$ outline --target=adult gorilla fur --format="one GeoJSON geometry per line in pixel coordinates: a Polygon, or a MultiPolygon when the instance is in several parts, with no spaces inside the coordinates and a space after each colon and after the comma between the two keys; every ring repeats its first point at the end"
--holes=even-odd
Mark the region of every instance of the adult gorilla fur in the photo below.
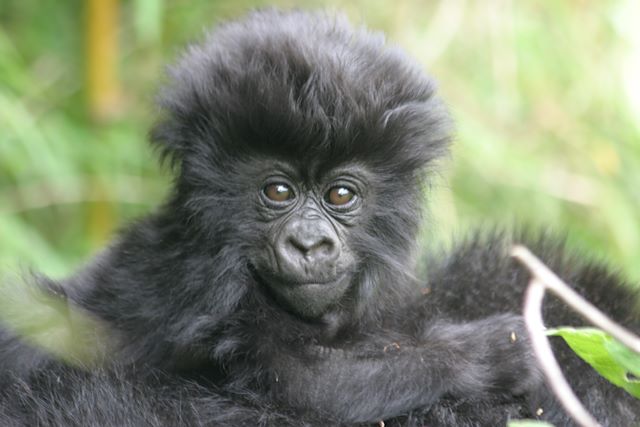
{"type": "MultiPolygon", "coordinates": [[[[314,13],[263,11],[219,27],[201,44],[191,46],[170,72],[171,79],[159,98],[163,114],[152,135],[153,142],[176,172],[174,192],[158,211],[132,225],[105,251],[74,276],[59,283],[38,278],[40,287],[74,312],[84,312],[101,324],[101,352],[92,363],[70,364],[25,343],[7,328],[0,339],[0,425],[188,425],[239,426],[362,425],[383,421],[392,426],[494,426],[516,418],[543,418],[559,426],[572,424],[544,386],[518,313],[528,276],[507,257],[513,239],[496,233],[470,239],[448,254],[429,260],[429,277],[415,279],[416,242],[427,170],[447,151],[450,121],[430,79],[402,52],[384,44],[382,36],[351,28],[344,20],[314,13]]],[[[630,308],[634,298],[618,279],[596,265],[584,265],[566,255],[561,246],[539,238],[526,242],[581,293],[619,320],[637,330],[638,320],[630,308]]],[[[558,341],[556,352],[581,399],[605,426],[631,425],[640,421],[640,407],[629,395],[605,382],[558,341]]],[[[550,325],[580,322],[552,299],[546,314],[550,325]]]]}

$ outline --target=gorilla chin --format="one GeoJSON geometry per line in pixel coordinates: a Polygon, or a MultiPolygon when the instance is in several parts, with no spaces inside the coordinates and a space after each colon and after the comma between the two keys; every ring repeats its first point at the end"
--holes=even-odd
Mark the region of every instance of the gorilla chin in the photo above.
{"type": "Polygon", "coordinates": [[[337,275],[334,280],[324,280],[316,282],[312,280],[299,281],[287,280],[267,274],[258,274],[261,283],[265,285],[269,292],[274,295],[275,299],[281,304],[299,316],[310,319],[317,318],[329,311],[331,306],[337,303],[347,292],[350,287],[353,275],[348,272],[344,272],[337,275]]]}

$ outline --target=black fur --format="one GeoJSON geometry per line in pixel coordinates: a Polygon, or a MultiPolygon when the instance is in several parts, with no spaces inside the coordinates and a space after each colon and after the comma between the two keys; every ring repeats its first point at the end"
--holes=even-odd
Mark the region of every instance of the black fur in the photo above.
{"type": "MultiPolygon", "coordinates": [[[[448,151],[449,119],[430,79],[402,52],[384,44],[383,37],[350,27],[344,20],[315,13],[263,11],[221,26],[204,43],[191,46],[170,72],[171,80],[159,98],[163,116],[153,131],[152,141],[176,172],[175,189],[167,203],[155,213],[130,226],[115,242],[78,274],[60,283],[39,279],[43,288],[64,304],[97,320],[103,332],[99,354],[84,367],[64,362],[25,343],[8,331],[0,332],[0,425],[132,425],[293,426],[360,425],[384,420],[387,426],[502,426],[508,419],[541,418],[560,426],[571,424],[545,387],[531,353],[519,313],[527,276],[507,255],[511,242],[523,240],[494,233],[470,239],[448,254],[430,259],[427,279],[415,279],[416,236],[420,222],[423,184],[433,161],[448,151]],[[358,217],[331,219],[345,247],[354,255],[350,286],[340,299],[317,315],[303,316],[273,295],[251,263],[274,232],[264,209],[256,206],[262,170],[292,167],[305,189],[337,169],[355,172],[365,181],[358,217]]],[[[621,281],[601,268],[569,258],[562,247],[541,239],[523,239],[556,271],[600,307],[625,324],[638,329],[638,320],[631,307],[634,297],[621,281]]],[[[603,380],[557,341],[556,351],[579,395],[604,426],[631,425],[640,421],[640,406],[626,394],[603,380]]],[[[547,301],[548,323],[555,325],[580,322],[556,301],[547,301]]]]}

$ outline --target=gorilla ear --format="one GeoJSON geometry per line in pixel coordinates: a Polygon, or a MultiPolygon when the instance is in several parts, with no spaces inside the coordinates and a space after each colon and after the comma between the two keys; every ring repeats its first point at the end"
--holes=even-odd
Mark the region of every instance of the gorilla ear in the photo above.
{"type": "Polygon", "coordinates": [[[157,104],[160,117],[151,129],[149,137],[152,147],[158,152],[161,164],[169,164],[171,168],[179,168],[183,162],[188,150],[194,148],[194,141],[202,137],[203,130],[209,128],[210,123],[204,123],[206,108],[201,106],[202,101],[197,93],[181,86],[183,82],[179,80],[172,85],[162,88],[157,99],[157,104]]]}
{"type": "Polygon", "coordinates": [[[152,146],[159,156],[161,165],[169,165],[171,169],[176,169],[181,166],[184,155],[185,147],[183,137],[180,132],[178,123],[171,118],[167,118],[157,122],[152,128],[150,132],[149,137],[152,146]]]}
{"type": "Polygon", "coordinates": [[[387,111],[380,117],[380,127],[384,135],[381,146],[382,158],[386,160],[382,164],[389,164],[389,173],[397,176],[407,173],[412,174],[416,171],[422,171],[434,164],[437,159],[444,157],[448,154],[451,141],[453,124],[448,110],[439,97],[432,94],[428,99],[418,102],[405,103],[387,111]]]}
{"type": "Polygon", "coordinates": [[[207,52],[196,47],[191,48],[179,59],[175,65],[167,68],[165,81],[161,86],[156,99],[156,103],[160,118],[153,127],[150,133],[151,144],[159,152],[161,163],[168,163],[173,167],[179,167],[190,152],[202,156],[203,150],[215,150],[214,144],[205,144],[201,142],[219,139],[218,131],[223,125],[215,119],[225,111],[224,107],[233,101],[233,96],[225,92],[226,87],[221,84],[213,85],[216,76],[215,59],[207,52]]]}
{"type": "Polygon", "coordinates": [[[197,87],[198,79],[206,81],[206,75],[199,67],[191,66],[186,53],[177,61],[176,65],[167,67],[165,81],[161,83],[156,99],[157,110],[159,118],[152,128],[149,137],[152,146],[158,153],[162,164],[168,164],[173,168],[180,167],[187,151],[194,138],[194,132],[205,127],[200,123],[195,122],[196,118],[206,116],[202,113],[207,110],[200,94],[207,91],[197,87]]]}

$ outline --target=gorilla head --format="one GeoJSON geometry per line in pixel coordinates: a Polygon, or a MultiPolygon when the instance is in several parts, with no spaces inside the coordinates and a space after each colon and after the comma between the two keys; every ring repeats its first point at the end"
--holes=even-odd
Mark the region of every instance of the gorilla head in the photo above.
{"type": "Polygon", "coordinates": [[[154,131],[154,140],[180,170],[173,203],[197,233],[206,235],[213,254],[225,253],[225,261],[255,277],[284,307],[301,316],[314,318],[341,307],[347,298],[362,312],[379,285],[391,287],[383,292],[390,297],[411,268],[412,250],[420,217],[420,186],[425,166],[447,149],[447,113],[434,94],[433,84],[417,65],[398,50],[385,46],[383,38],[352,29],[345,21],[310,14],[261,11],[242,21],[220,26],[203,44],[192,46],[170,72],[172,81],[161,95],[161,105],[167,115],[154,131]]]}

